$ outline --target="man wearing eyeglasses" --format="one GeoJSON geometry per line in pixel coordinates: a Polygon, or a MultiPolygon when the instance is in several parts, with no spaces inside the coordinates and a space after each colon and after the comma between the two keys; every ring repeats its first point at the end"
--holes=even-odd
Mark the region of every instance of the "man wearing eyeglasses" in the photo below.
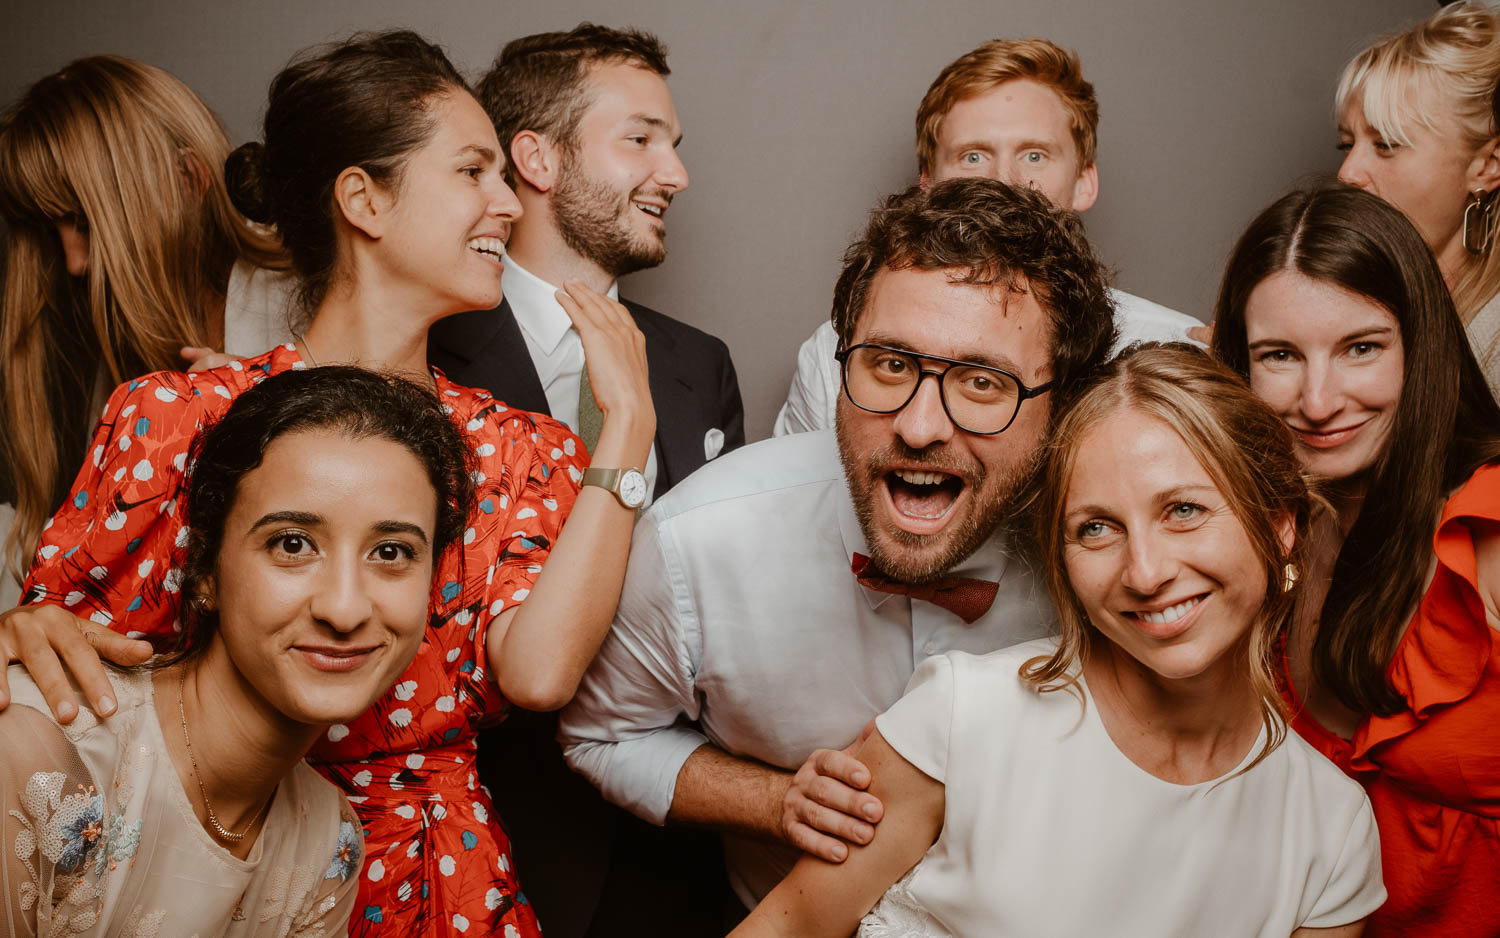
{"type": "Polygon", "coordinates": [[[560,724],[567,761],[614,801],[655,823],[680,822],[721,828],[731,885],[749,909],[790,869],[801,849],[841,862],[850,842],[868,842],[882,810],[853,756],[824,748],[850,745],[874,716],[897,700],[920,660],[952,650],[984,653],[1047,633],[1053,617],[1044,588],[999,532],[1058,409],[1107,356],[1114,334],[1105,280],[1074,216],[1057,211],[1039,194],[989,179],[962,179],[895,195],[873,214],[865,236],[850,248],[833,298],[844,384],[834,434],[824,431],[768,440],[721,457],[660,500],[637,526],[626,582],[613,630],[560,724]]]}

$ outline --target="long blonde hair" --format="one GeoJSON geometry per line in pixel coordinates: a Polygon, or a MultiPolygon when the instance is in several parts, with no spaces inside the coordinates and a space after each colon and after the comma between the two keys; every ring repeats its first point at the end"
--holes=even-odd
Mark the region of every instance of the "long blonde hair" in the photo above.
{"type": "Polygon", "coordinates": [[[259,266],[284,266],[274,240],[253,230],[230,204],[222,174],[229,143],[215,116],[185,84],[161,69],[121,57],[95,56],[79,60],[33,84],[0,120],[0,212],[10,229],[0,327],[0,417],[4,420],[3,467],[15,495],[16,519],[3,548],[8,568],[17,577],[25,571],[44,524],[64,496],[83,455],[96,385],[111,387],[147,371],[180,368],[179,347],[207,344],[207,305],[226,294],[231,267],[239,257],[259,266]],[[55,222],[72,217],[86,223],[90,232],[87,275],[79,278],[67,276],[55,222]]]}
{"type": "MultiPolygon", "coordinates": [[[[1367,123],[1388,142],[1410,145],[1409,127],[1416,125],[1445,135],[1456,130],[1464,147],[1473,153],[1498,134],[1492,101],[1500,78],[1500,13],[1482,3],[1465,0],[1447,5],[1415,26],[1377,41],[1350,61],[1341,74],[1335,97],[1335,120],[1354,101],[1360,102],[1367,123]]],[[[1487,251],[1469,260],[1450,287],[1456,309],[1466,323],[1500,291],[1500,250],[1493,233],[1487,251]]],[[[1500,208],[1494,191],[1482,203],[1491,218],[1500,208]]]]}
{"type": "Polygon", "coordinates": [[[1284,588],[1285,566],[1290,563],[1300,569],[1315,500],[1293,450],[1289,429],[1236,374],[1201,351],[1182,344],[1131,349],[1110,364],[1100,379],[1080,396],[1059,421],[1046,450],[1032,513],[1036,540],[1059,621],[1061,640],[1054,654],[1028,660],[1019,672],[1023,682],[1038,694],[1076,687],[1081,665],[1095,642],[1106,641],[1092,624],[1068,576],[1065,560],[1067,494],[1079,447],[1089,429],[1127,409],[1158,419],[1176,432],[1226,500],[1264,566],[1267,584],[1264,601],[1249,630],[1246,672],[1258,697],[1267,740],[1251,767],[1271,753],[1285,738],[1287,713],[1280,694],[1276,650],[1291,617],[1297,590],[1284,588]],[[1278,529],[1288,520],[1294,526],[1292,550],[1285,550],[1278,529]]]}

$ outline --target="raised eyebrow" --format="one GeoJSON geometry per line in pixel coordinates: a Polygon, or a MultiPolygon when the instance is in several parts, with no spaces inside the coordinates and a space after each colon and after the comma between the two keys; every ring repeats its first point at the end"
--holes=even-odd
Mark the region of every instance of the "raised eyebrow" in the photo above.
{"type": "Polygon", "coordinates": [[[497,154],[495,150],[486,146],[475,144],[469,144],[459,149],[455,154],[456,157],[463,157],[472,154],[493,162],[497,160],[497,154]]]}
{"type": "Polygon", "coordinates": [[[1188,484],[1167,489],[1158,493],[1156,497],[1159,503],[1164,504],[1183,500],[1187,498],[1201,498],[1206,494],[1216,494],[1218,490],[1214,486],[1206,484],[1188,484]]]}
{"type": "Polygon", "coordinates": [[[296,524],[309,527],[325,524],[326,520],[323,516],[315,513],[296,511],[279,511],[268,513],[262,516],[248,529],[253,532],[263,527],[276,524],[296,524]]]}
{"type": "Polygon", "coordinates": [[[1388,326],[1377,326],[1351,332],[1340,339],[1340,345],[1376,337],[1387,337],[1394,334],[1395,330],[1388,326]]]}
{"type": "MultiPolygon", "coordinates": [[[[956,356],[952,359],[960,362],[1003,371],[1013,374],[1019,374],[1019,366],[1007,357],[977,351],[966,355],[956,356]]],[[[919,358],[932,357],[913,347],[908,343],[893,337],[884,337],[876,332],[866,337],[864,344],[878,345],[904,352],[919,358]]]]}
{"type": "MultiPolygon", "coordinates": [[[[629,122],[642,124],[667,134],[672,134],[673,129],[670,123],[660,116],[642,113],[630,115],[629,122]]],[[[684,136],[678,131],[673,139],[673,147],[679,146],[684,136]]]]}
{"type": "Polygon", "coordinates": [[[372,527],[374,531],[380,534],[407,534],[416,538],[425,546],[429,543],[427,533],[421,526],[407,522],[394,520],[383,520],[375,523],[372,527]]]}

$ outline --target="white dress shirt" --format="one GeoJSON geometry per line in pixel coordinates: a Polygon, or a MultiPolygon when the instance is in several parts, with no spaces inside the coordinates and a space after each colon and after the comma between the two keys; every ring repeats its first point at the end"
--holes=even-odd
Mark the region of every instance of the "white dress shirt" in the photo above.
{"type": "MultiPolygon", "coordinates": [[[[832,428],[842,382],[839,366],[834,357],[839,339],[830,320],[822,324],[799,348],[797,366],[786,402],[778,413],[773,428],[773,436],[832,428]]],[[[1202,344],[1188,337],[1187,330],[1204,324],[1192,317],[1122,291],[1110,289],[1116,307],[1115,320],[1118,336],[1112,355],[1135,342],[1153,341],[1168,342],[1188,342],[1203,348],[1202,344]]]]}
{"type": "MultiPolygon", "coordinates": [[[[526,270],[510,256],[506,256],[502,276],[503,291],[522,333],[553,417],[565,423],[576,433],[579,429],[579,387],[585,360],[581,339],[569,316],[555,297],[558,288],[526,270]]],[[[643,470],[647,483],[647,505],[653,495],[658,473],[658,461],[654,442],[643,470]]],[[[610,299],[618,300],[618,283],[614,281],[606,292],[610,299]]]]}
{"type": "MultiPolygon", "coordinates": [[[[939,606],[862,587],[849,570],[854,552],[868,553],[846,485],[833,433],[819,432],[763,441],[720,457],[672,489],[636,526],[623,594],[612,630],[559,725],[567,762],[601,789],[606,798],[659,825],[666,818],[682,763],[706,740],[733,754],[794,770],[817,748],[843,748],[875,716],[899,698],[919,662],[951,650],[986,652],[1049,633],[1055,619],[1043,585],[996,535],[951,572],[999,582],[993,607],[971,625],[939,606]]],[[[785,875],[799,854],[791,847],[726,833],[726,855],[732,886],[751,907],[785,875]]]]}

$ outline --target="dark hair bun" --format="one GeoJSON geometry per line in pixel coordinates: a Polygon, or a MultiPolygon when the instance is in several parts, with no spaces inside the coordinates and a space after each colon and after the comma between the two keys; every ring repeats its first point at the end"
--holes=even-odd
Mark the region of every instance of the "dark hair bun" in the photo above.
{"type": "Polygon", "coordinates": [[[233,204],[247,219],[262,224],[274,224],[274,218],[269,203],[266,175],[266,150],[264,145],[256,140],[242,145],[229,154],[225,163],[225,175],[227,187],[233,204]]]}

